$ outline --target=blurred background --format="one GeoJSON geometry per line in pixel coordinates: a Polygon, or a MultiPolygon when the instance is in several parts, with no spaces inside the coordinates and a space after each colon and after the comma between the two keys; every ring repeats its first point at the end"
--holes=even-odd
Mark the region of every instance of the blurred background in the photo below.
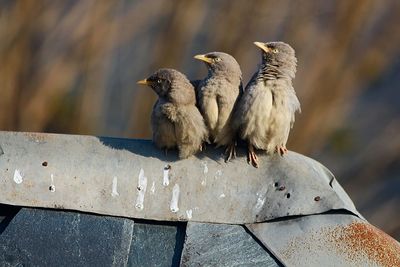
{"type": "Polygon", "coordinates": [[[248,81],[260,61],[260,52],[251,42],[281,40],[289,43],[295,48],[298,58],[298,70],[294,83],[302,108],[289,139],[288,148],[316,159],[328,167],[351,196],[359,210],[370,221],[400,241],[400,0],[282,1],[255,0],[251,1],[158,0],[146,1],[123,0],[119,1],[49,1],[42,0],[8,1],[0,0],[0,130],[84,134],[133,138],[150,138],[150,112],[156,97],[150,88],[136,86],[136,81],[148,77],[151,72],[161,67],[177,68],[194,80],[206,76],[206,66],[192,58],[195,54],[213,51],[224,51],[233,55],[242,66],[244,84],[248,81]]]}

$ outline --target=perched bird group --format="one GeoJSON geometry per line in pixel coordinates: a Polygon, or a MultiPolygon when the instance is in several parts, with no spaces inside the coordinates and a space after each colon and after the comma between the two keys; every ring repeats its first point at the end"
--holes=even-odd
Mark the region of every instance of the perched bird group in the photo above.
{"type": "Polygon", "coordinates": [[[292,80],[295,76],[297,62],[293,48],[284,42],[253,43],[261,49],[262,59],[261,64],[243,91],[241,68],[238,63],[231,55],[220,52],[213,52],[201,55],[197,55],[193,58],[204,61],[208,70],[208,76],[202,80],[189,81],[181,72],[171,69],[160,69],[148,78],[137,82],[149,86],[156,92],[159,97],[153,108],[151,119],[153,135],[153,141],[157,147],[163,149],[178,148],[180,158],[186,158],[202,150],[204,142],[209,142],[226,147],[226,162],[236,155],[235,147],[238,138],[247,142],[248,148],[247,160],[255,167],[259,167],[258,158],[254,149],[260,149],[265,151],[269,154],[278,153],[283,156],[287,152],[286,143],[295,119],[295,112],[300,110],[300,105],[292,84],[292,80]]]}

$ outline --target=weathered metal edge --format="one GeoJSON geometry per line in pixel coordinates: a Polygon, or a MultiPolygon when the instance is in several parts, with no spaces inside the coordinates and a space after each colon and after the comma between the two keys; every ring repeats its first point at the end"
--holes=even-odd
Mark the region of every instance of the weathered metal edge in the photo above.
{"type": "MultiPolygon", "coordinates": [[[[34,133],[0,132],[0,145],[4,153],[0,158],[0,203],[25,206],[77,210],[108,215],[166,221],[189,221],[240,224],[260,222],[283,217],[319,213],[334,209],[345,209],[359,215],[350,199],[331,174],[324,166],[314,160],[293,152],[284,157],[276,156],[261,156],[261,168],[256,169],[248,165],[242,156],[226,164],[223,160],[222,150],[209,149],[203,154],[184,160],[178,160],[177,155],[173,152],[166,156],[148,141],[86,136],[34,133]]],[[[243,150],[239,149],[239,154],[245,155],[243,150]]]]}

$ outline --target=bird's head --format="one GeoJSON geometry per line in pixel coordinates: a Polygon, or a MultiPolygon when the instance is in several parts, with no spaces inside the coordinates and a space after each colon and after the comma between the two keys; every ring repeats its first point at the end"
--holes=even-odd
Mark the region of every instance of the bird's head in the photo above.
{"type": "Polygon", "coordinates": [[[241,77],[241,72],[240,67],[238,63],[233,56],[230,55],[226,53],[220,52],[212,52],[205,54],[201,54],[194,56],[194,58],[203,61],[206,65],[210,73],[220,73],[225,72],[231,74],[239,74],[241,77]]]}
{"type": "Polygon", "coordinates": [[[146,85],[152,88],[156,92],[159,97],[167,100],[173,103],[182,104],[188,104],[195,103],[195,96],[194,89],[190,82],[185,75],[178,71],[177,70],[164,68],[158,70],[149,77],[143,80],[138,81],[137,83],[142,85],[146,85]]]}
{"type": "Polygon", "coordinates": [[[291,78],[294,78],[296,70],[297,59],[296,58],[294,49],[290,45],[283,42],[269,42],[265,43],[261,42],[254,42],[255,45],[261,49],[262,53],[262,65],[271,65],[279,68],[281,72],[287,75],[291,78]]]}

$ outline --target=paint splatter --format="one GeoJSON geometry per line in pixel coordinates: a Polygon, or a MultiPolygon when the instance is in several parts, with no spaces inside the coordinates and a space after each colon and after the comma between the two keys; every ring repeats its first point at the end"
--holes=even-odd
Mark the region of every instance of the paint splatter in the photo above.
{"type": "Polygon", "coordinates": [[[116,176],[114,176],[113,179],[112,186],[112,190],[111,195],[112,197],[116,197],[120,195],[119,194],[117,190],[118,184],[118,180],[116,176]]]}
{"type": "Polygon", "coordinates": [[[214,179],[217,179],[221,177],[222,175],[222,170],[217,170],[214,176],[214,179]]]}
{"type": "Polygon", "coordinates": [[[208,168],[207,163],[208,162],[205,161],[201,162],[201,163],[203,167],[203,174],[207,174],[208,172],[208,168]]]}
{"type": "Polygon", "coordinates": [[[226,197],[224,193],[220,194],[219,198],[222,199],[220,198],[225,198],[226,197]]]}
{"type": "Polygon", "coordinates": [[[266,198],[263,194],[259,192],[259,193],[256,194],[258,198],[257,199],[256,205],[255,206],[255,210],[258,211],[262,208],[266,200],[266,198]]]}
{"type": "Polygon", "coordinates": [[[152,185],[150,190],[151,194],[154,194],[155,192],[155,183],[153,180],[152,185]]]}
{"type": "Polygon", "coordinates": [[[16,169],[14,173],[14,175],[13,179],[16,184],[21,184],[23,181],[23,174],[20,170],[16,169]]]}
{"type": "Polygon", "coordinates": [[[178,205],[180,189],[178,184],[175,184],[173,188],[172,195],[172,197],[170,205],[170,210],[175,213],[179,211],[179,209],[178,205]]]}
{"type": "Polygon", "coordinates": [[[136,207],[137,210],[143,210],[144,206],[144,198],[147,187],[147,177],[145,177],[143,168],[142,170],[141,168],[138,179],[138,184],[137,188],[138,194],[135,207],[136,207]]]}
{"type": "Polygon", "coordinates": [[[192,219],[192,209],[188,209],[190,210],[186,210],[186,213],[187,217],[189,220],[192,219]]]}
{"type": "Polygon", "coordinates": [[[163,170],[163,186],[168,186],[169,184],[169,171],[171,168],[171,166],[170,165],[166,165],[163,170]]]}
{"type": "Polygon", "coordinates": [[[56,190],[56,188],[54,182],[54,176],[55,175],[51,174],[51,183],[49,187],[50,192],[54,193],[56,190]]]}

